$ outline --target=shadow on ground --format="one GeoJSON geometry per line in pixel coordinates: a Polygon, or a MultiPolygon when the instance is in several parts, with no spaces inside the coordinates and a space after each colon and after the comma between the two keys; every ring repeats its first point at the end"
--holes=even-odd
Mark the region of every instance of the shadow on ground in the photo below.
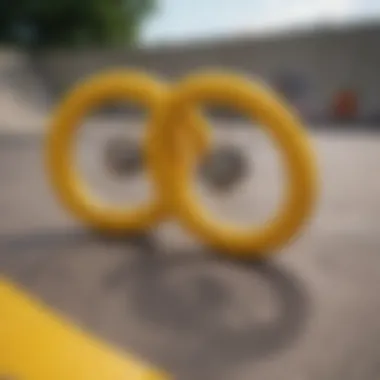
{"type": "MultiPolygon", "coordinates": [[[[0,237],[0,252],[8,252],[0,255],[0,268],[5,268],[6,273],[33,290],[33,282],[56,265],[50,265],[55,261],[54,247],[63,245],[67,248],[85,249],[88,244],[103,244],[108,247],[116,245],[125,250],[125,256],[116,267],[108,271],[100,281],[104,298],[115,292],[121,293],[120,302],[125,302],[125,315],[133,314],[139,322],[139,328],[147,328],[159,331],[160,337],[153,345],[151,341],[141,341],[131,347],[127,336],[125,347],[131,348],[171,372],[179,379],[227,379],[240,366],[276,353],[292,344],[302,331],[306,321],[309,307],[308,297],[301,282],[282,266],[274,262],[242,263],[228,260],[220,256],[199,251],[177,252],[160,252],[160,242],[151,235],[138,236],[128,239],[114,240],[102,238],[80,230],[41,230],[27,235],[4,235],[0,237]],[[33,252],[47,252],[22,269],[11,264],[31,256],[33,252]],[[276,305],[267,318],[254,318],[268,302],[276,305]]],[[[70,274],[63,269],[54,276],[61,277],[61,281],[70,281],[70,274]]],[[[76,260],[72,255],[66,260],[76,260]]]]}

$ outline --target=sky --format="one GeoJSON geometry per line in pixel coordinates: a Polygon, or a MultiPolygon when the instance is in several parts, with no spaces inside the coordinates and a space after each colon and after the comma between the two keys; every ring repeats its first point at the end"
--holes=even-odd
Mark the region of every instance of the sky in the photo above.
{"type": "Polygon", "coordinates": [[[313,23],[341,23],[361,21],[370,18],[380,18],[380,0],[157,0],[158,6],[156,11],[144,25],[141,41],[145,44],[153,44],[209,38],[215,38],[228,35],[251,33],[259,33],[303,26],[313,23]]]}

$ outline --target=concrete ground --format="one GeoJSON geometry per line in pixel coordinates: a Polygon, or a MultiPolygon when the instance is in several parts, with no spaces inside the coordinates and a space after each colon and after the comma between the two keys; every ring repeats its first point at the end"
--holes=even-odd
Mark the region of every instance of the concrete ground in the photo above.
{"type": "MultiPolygon", "coordinates": [[[[325,132],[313,133],[321,168],[322,192],[317,213],[300,238],[266,263],[258,264],[240,264],[209,252],[198,241],[172,225],[162,226],[139,237],[121,240],[110,240],[90,233],[64,211],[53,197],[43,172],[40,139],[36,137],[0,137],[0,173],[1,183],[0,206],[0,270],[60,312],[111,343],[121,346],[171,372],[176,379],[219,380],[276,380],[281,378],[296,380],[378,380],[380,376],[380,299],[378,291],[380,272],[380,183],[378,176],[380,161],[380,135],[325,132]]],[[[244,132],[234,133],[236,143],[243,144],[250,163],[255,163],[252,176],[230,196],[205,194],[206,203],[219,212],[244,221],[267,211],[278,190],[275,165],[260,137],[249,141],[244,132]]],[[[117,184],[100,171],[101,154],[97,144],[104,133],[98,133],[84,147],[81,161],[90,180],[103,188],[115,199],[137,199],[146,195],[141,178],[117,184]]],[[[231,141],[231,131],[218,134],[221,140],[231,141]]]]}

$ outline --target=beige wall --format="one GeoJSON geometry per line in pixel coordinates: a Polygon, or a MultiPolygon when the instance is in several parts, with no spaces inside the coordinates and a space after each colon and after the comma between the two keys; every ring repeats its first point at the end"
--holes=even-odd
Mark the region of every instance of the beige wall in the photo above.
{"type": "Polygon", "coordinates": [[[380,24],[343,30],[325,30],[321,32],[307,32],[279,37],[268,37],[264,39],[243,39],[195,45],[128,51],[95,51],[67,52],[51,52],[39,57],[36,61],[40,73],[57,93],[66,90],[74,83],[85,76],[103,69],[118,66],[126,67],[130,66],[142,68],[168,77],[173,78],[198,68],[213,67],[232,69],[259,76],[270,82],[281,71],[288,69],[298,72],[307,77],[313,86],[309,97],[305,99],[307,109],[317,116],[326,117],[330,112],[331,99],[336,91],[343,87],[349,86],[357,91],[360,99],[360,116],[367,118],[380,111],[380,24]]]}

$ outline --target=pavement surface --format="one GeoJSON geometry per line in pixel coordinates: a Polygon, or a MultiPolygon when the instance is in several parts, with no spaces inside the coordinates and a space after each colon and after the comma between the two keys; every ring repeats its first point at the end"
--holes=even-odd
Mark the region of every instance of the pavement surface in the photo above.
{"type": "MultiPolygon", "coordinates": [[[[85,229],[63,210],[52,194],[43,171],[40,137],[6,136],[0,137],[0,172],[1,184],[0,207],[0,271],[60,312],[112,344],[120,346],[171,372],[176,379],[219,380],[276,380],[281,378],[307,380],[378,380],[380,376],[380,298],[377,294],[380,276],[380,182],[378,175],[380,160],[380,135],[359,133],[313,132],[312,138],[317,150],[321,172],[322,192],[317,212],[298,240],[266,262],[245,264],[225,259],[216,252],[210,252],[196,239],[188,235],[174,224],[167,224],[137,237],[114,240],[95,235],[85,229]]],[[[251,176],[230,195],[217,195],[203,189],[204,203],[220,214],[246,222],[266,213],[273,204],[280,187],[277,165],[260,137],[248,138],[246,130],[219,132],[219,140],[239,143],[252,166],[251,176]]],[[[148,181],[141,177],[117,182],[101,169],[101,145],[110,131],[95,134],[83,144],[79,159],[90,182],[114,200],[138,201],[149,194],[148,181]]]]}

